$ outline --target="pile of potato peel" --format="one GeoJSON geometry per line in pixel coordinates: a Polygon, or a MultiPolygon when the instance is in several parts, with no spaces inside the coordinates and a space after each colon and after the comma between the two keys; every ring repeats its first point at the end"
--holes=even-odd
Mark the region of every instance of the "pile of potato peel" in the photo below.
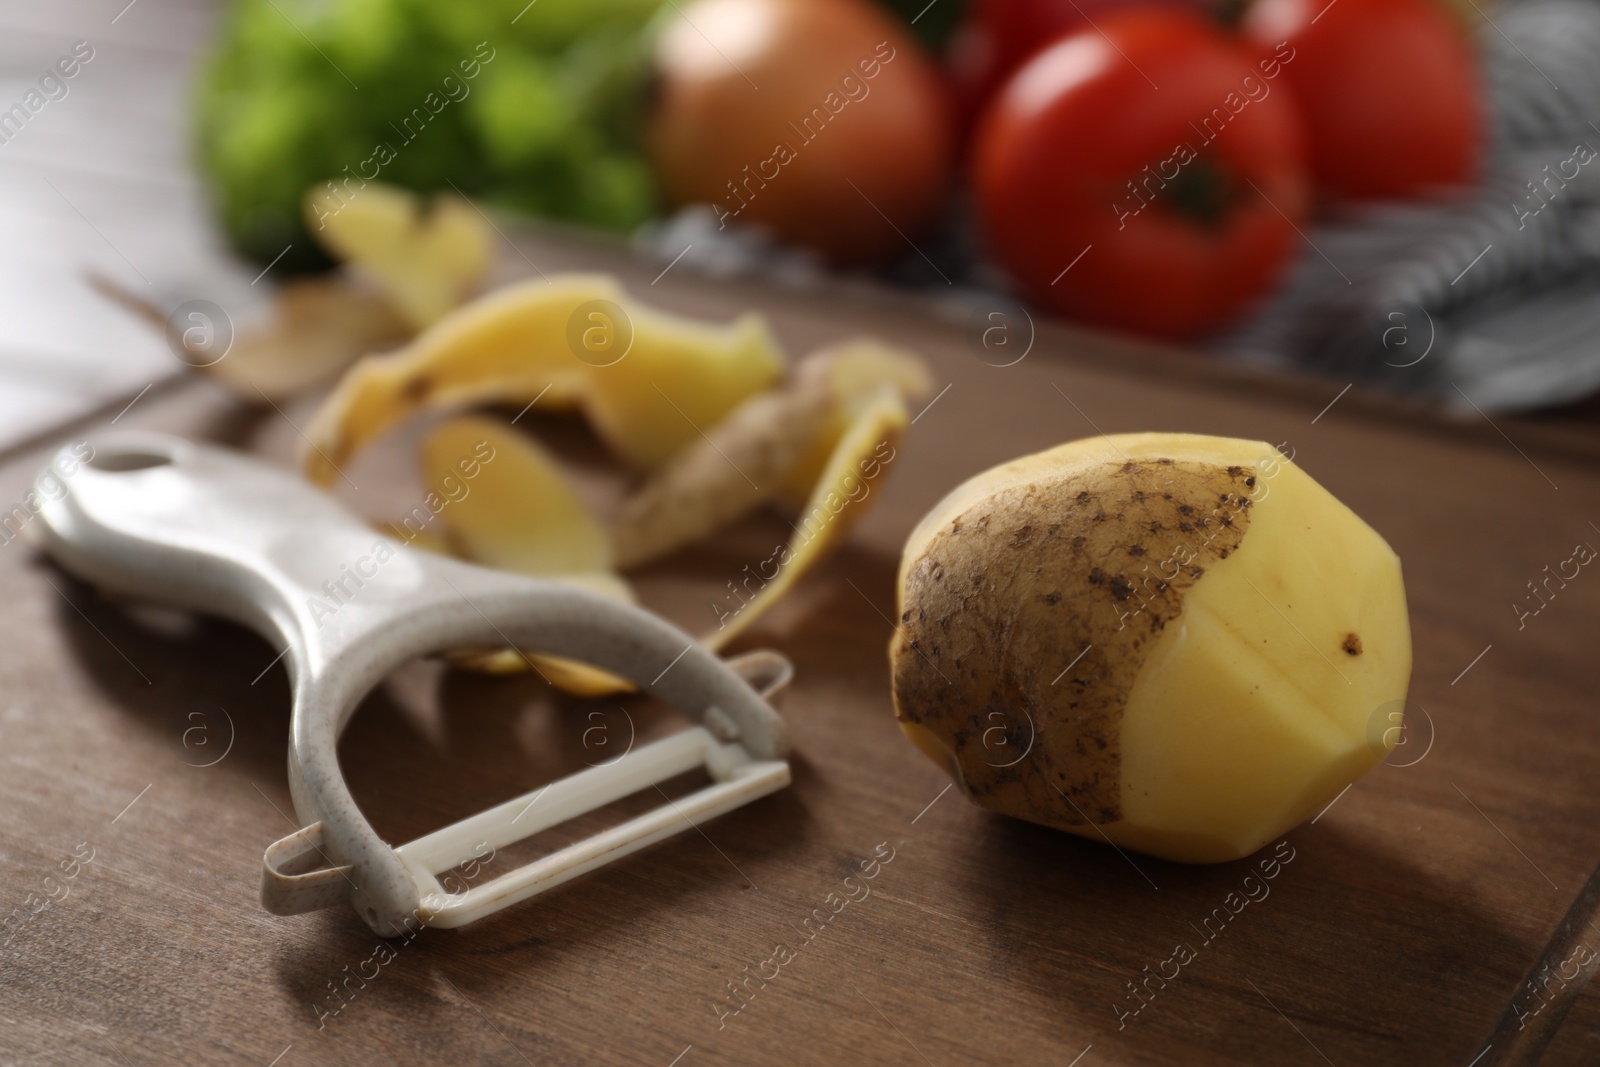
{"type": "MultiPolygon", "coordinates": [[[[517,282],[468,300],[491,266],[491,225],[472,204],[452,196],[422,197],[373,183],[335,215],[321,214],[319,240],[345,264],[345,273],[283,287],[276,318],[207,370],[251,403],[299,393],[344,371],[305,429],[302,471],[315,485],[330,486],[355,454],[390,430],[419,415],[445,415],[426,432],[420,448],[423,484],[436,487],[465,459],[489,449],[494,461],[478,464],[473,493],[438,511],[438,527],[405,533],[410,544],[505,570],[577,585],[628,602],[635,596],[623,573],[691,546],[766,505],[778,505],[796,518],[793,537],[736,612],[725,612],[701,643],[718,652],[745,631],[840,539],[863,513],[909,421],[906,401],[930,394],[932,381],[918,356],[862,337],[814,352],[792,368],[764,319],[754,312],[722,324],[680,317],[638,302],[606,274],[558,274],[517,282]],[[608,522],[592,512],[570,485],[558,462],[525,428],[550,412],[580,413],[615,460],[638,477],[637,485],[608,522]],[[511,409],[518,421],[456,411],[489,405],[511,409]]],[[[535,669],[557,687],[586,697],[628,691],[631,684],[591,667],[526,650],[480,649],[451,653],[461,666],[494,672],[535,669]]]]}

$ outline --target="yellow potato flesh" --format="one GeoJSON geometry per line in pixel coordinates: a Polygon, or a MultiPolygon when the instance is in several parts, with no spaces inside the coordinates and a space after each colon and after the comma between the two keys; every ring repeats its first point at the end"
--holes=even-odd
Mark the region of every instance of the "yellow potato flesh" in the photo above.
{"type": "MultiPolygon", "coordinates": [[[[1295,465],[1285,463],[1265,484],[1268,496],[1255,507],[1250,529],[1236,552],[1216,566],[1188,593],[1178,627],[1165,634],[1142,670],[1123,717],[1123,823],[1111,840],[1147,852],[1201,862],[1246,855],[1324,808],[1340,791],[1386,756],[1398,732],[1379,732],[1384,748],[1373,749],[1373,714],[1405,696],[1411,665],[1409,626],[1399,559],[1372,529],[1295,465]],[[1354,657],[1340,648],[1344,633],[1358,633],[1362,652],[1354,657]]],[[[1253,462],[1266,454],[1259,443],[1221,451],[1220,462],[1253,462]]]]}
{"type": "MultiPolygon", "coordinates": [[[[1009,814],[1181,862],[1217,862],[1245,856],[1318,811],[1387,754],[1395,733],[1371,730],[1375,715],[1405,697],[1410,669],[1410,638],[1399,561],[1381,537],[1295,465],[1264,443],[1171,434],[1138,434],[1085,440],[998,467],[960,486],[930,512],[909,538],[901,569],[901,609],[908,623],[891,643],[897,711],[908,737],[955,778],[974,800],[1009,814]],[[1120,468],[1172,459],[1237,480],[1246,473],[1254,480],[1237,545],[1207,564],[1181,595],[1181,609],[1138,652],[1143,658],[1126,691],[1099,692],[1114,672],[1091,651],[1072,671],[1065,670],[1083,648],[1081,632],[1053,647],[1051,663],[1005,663],[983,658],[981,631],[1050,592],[1006,587],[1004,605],[975,602],[940,628],[920,629],[919,608],[930,561],[938,560],[943,582],[960,566],[983,562],[950,555],[952,531],[979,514],[1001,528],[1008,516],[987,506],[1057,484],[1092,495],[1112,484],[1120,468]],[[947,657],[958,647],[967,657],[960,668],[1006,695],[1002,709],[1032,707],[1029,757],[999,770],[974,742],[986,726],[984,708],[936,714],[926,703],[942,683],[917,688],[923,659],[966,683],[947,657]],[[1101,699],[1115,711],[1109,747],[1114,783],[1092,783],[1115,817],[1089,820],[1057,794],[1085,785],[1043,774],[1045,749],[1070,750],[1085,722],[1073,710],[1082,697],[1101,699]]],[[[1103,561],[1109,577],[1085,603],[1064,605],[1098,626],[1111,655],[1126,655],[1121,626],[1147,622],[1140,598],[1117,580],[1168,561],[1167,545],[1195,535],[1142,529],[1140,514],[1094,515],[1069,509],[1028,516],[1030,530],[1054,521],[1067,535],[1094,522],[1125,523],[1138,557],[1103,561]]],[[[1014,558],[986,561],[1007,573],[1040,558],[1037,540],[1014,558]]],[[[1047,634],[1033,633],[1002,647],[1051,647],[1047,634]]]]}
{"type": "Polygon", "coordinates": [[[489,223],[467,200],[448,194],[437,194],[428,200],[413,191],[370,181],[345,197],[335,198],[322,187],[309,189],[304,205],[307,225],[318,241],[338,259],[371,276],[415,329],[425,329],[457,306],[480,284],[491,263],[493,236],[489,223]]]}

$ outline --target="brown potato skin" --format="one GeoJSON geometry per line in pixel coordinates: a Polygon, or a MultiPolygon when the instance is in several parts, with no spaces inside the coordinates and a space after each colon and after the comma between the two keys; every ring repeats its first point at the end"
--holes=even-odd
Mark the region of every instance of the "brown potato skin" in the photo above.
{"type": "Polygon", "coordinates": [[[907,568],[901,593],[901,625],[891,643],[892,696],[899,720],[925,728],[954,754],[964,788],[975,804],[1061,829],[1121,819],[1119,734],[1123,709],[1145,659],[1169,622],[1181,615],[1185,594],[1215,562],[1228,557],[1247,535],[1255,473],[1253,468],[1155,458],[1106,462],[994,491],[945,524],[907,568]]]}
{"type": "Polygon", "coordinates": [[[833,411],[833,399],[823,382],[805,383],[753,396],[720,423],[677,453],[624,503],[612,531],[614,553],[621,570],[641,566],[695,542],[754,509],[771,497],[808,449],[833,411]]]}
{"type": "Polygon", "coordinates": [[[782,239],[815,249],[838,264],[873,263],[908,249],[902,232],[912,237],[937,213],[947,187],[953,159],[952,119],[946,94],[932,62],[892,18],[862,0],[698,0],[665,27],[656,51],[657,85],[647,138],[656,174],[670,205],[712,203],[725,225],[764,223],[782,239]],[[753,26],[766,36],[767,44],[752,56],[740,49],[753,26]],[[867,95],[852,100],[839,89],[846,75],[867,95]],[[830,117],[808,131],[800,127],[816,107],[830,117]],[[792,149],[793,159],[768,164],[781,144],[792,149]],[[835,114],[825,105],[830,93],[847,102],[835,114]]]}

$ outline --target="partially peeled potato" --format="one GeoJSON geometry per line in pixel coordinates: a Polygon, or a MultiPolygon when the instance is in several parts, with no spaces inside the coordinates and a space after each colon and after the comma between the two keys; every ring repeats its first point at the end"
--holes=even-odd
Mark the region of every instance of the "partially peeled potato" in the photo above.
{"type": "Polygon", "coordinates": [[[890,647],[894,707],[904,732],[980,806],[1171,860],[1216,863],[1245,856],[1322,809],[1389,753],[1398,731],[1369,729],[1375,711],[1404,702],[1411,665],[1409,626],[1399,559],[1375,531],[1269,444],[1224,438],[1151,432],[1081,440],[993,468],[955,489],[923,519],[906,544],[898,584],[900,623],[890,647]]]}

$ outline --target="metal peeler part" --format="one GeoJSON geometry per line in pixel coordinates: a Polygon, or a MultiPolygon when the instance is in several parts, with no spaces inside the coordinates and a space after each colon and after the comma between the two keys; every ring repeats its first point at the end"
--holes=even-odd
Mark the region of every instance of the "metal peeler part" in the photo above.
{"type": "Polygon", "coordinates": [[[725,663],[674,626],[647,612],[571,586],[499,572],[416,551],[373,532],[337,502],[287,472],[226,450],[164,435],[121,433],[92,441],[93,454],[65,495],[41,492],[41,545],[64,569],[111,592],[218,615],[252,627],[285,649],[294,701],[288,762],[290,791],[303,828],[271,845],[265,852],[261,902],[271,913],[293,914],[350,902],[376,933],[395,937],[425,925],[453,927],[472,921],[788,785],[787,731],[764,697],[787,682],[793,669],[779,654],[762,651],[725,663]],[[338,738],[363,696],[395,667],[421,655],[456,647],[500,646],[507,642],[603,667],[681,710],[700,724],[395,848],[381,839],[356,806],[335,755],[338,738]],[[483,841],[497,849],[696,767],[704,767],[713,782],[691,794],[462,892],[447,892],[436,876],[472,858],[483,841]],[[360,575],[359,592],[329,614],[322,599],[324,581],[346,564],[376,554],[386,562],[360,575]]]}

